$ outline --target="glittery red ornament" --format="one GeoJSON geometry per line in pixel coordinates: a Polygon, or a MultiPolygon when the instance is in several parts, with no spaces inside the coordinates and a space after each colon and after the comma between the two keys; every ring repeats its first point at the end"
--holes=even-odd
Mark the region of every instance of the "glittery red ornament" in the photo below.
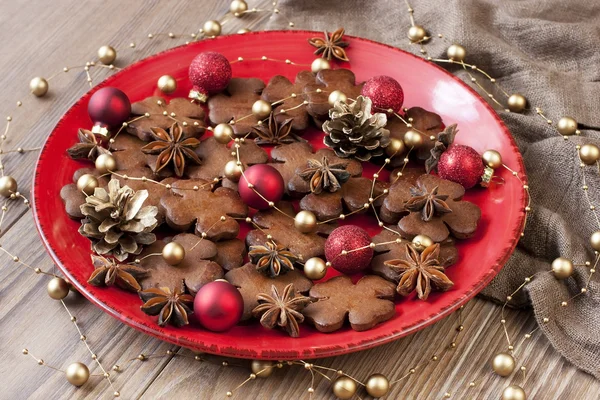
{"type": "Polygon", "coordinates": [[[88,105],[88,113],[94,124],[91,132],[107,136],[108,130],[119,126],[128,119],[131,113],[131,104],[129,99],[123,91],[113,87],[106,87],[98,90],[91,96],[88,105]]]}
{"type": "Polygon", "coordinates": [[[189,78],[194,86],[190,92],[188,97],[205,103],[209,95],[220,92],[227,87],[232,76],[231,66],[228,60],[222,54],[215,52],[204,52],[197,55],[192,61],[189,67],[189,78]]]}
{"type": "Polygon", "coordinates": [[[366,81],[362,89],[361,94],[371,99],[376,112],[386,111],[390,109],[394,111],[399,111],[402,106],[404,98],[403,90],[400,84],[394,79],[388,76],[382,75],[373,77],[366,81]]]}
{"type": "Polygon", "coordinates": [[[217,332],[221,332],[229,329],[236,325],[242,317],[244,305],[243,299],[237,288],[229,283],[224,281],[214,281],[203,286],[196,295],[194,302],[194,315],[200,324],[206,329],[217,332]]]}
{"type": "Polygon", "coordinates": [[[331,262],[332,267],[341,272],[348,274],[352,274],[368,268],[373,256],[373,249],[369,247],[371,242],[371,238],[365,230],[355,225],[344,225],[334,229],[327,239],[325,245],[325,254],[327,261],[331,262]],[[345,251],[349,253],[345,255],[341,254],[345,251]]]}
{"type": "Polygon", "coordinates": [[[437,168],[439,176],[444,179],[452,181],[460,184],[466,189],[471,188],[481,181],[482,176],[484,172],[484,166],[481,155],[471,147],[457,144],[452,144],[441,156],[437,168]]]}
{"type": "Polygon", "coordinates": [[[241,199],[250,207],[261,210],[269,208],[268,202],[277,202],[283,197],[285,184],[283,178],[279,172],[271,166],[263,164],[257,164],[246,169],[239,182],[238,189],[241,199]],[[263,196],[267,201],[260,197],[255,190],[263,196]],[[248,186],[249,183],[254,186],[254,190],[248,186]]]}

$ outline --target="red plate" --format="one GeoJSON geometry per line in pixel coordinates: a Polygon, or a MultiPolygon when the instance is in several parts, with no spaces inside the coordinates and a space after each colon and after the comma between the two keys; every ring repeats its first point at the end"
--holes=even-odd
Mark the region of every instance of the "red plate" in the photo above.
{"type": "MultiPolygon", "coordinates": [[[[58,266],[84,296],[111,315],[141,331],[167,341],[200,351],[234,357],[260,359],[295,359],[333,356],[373,347],[412,333],[448,315],[475,295],[496,275],[515,248],[524,218],[525,198],[521,184],[506,171],[500,172],[506,183],[487,190],[470,190],[466,198],[482,208],[482,218],[476,237],[459,243],[460,262],[448,270],[448,275],[456,283],[451,291],[441,294],[435,293],[425,302],[412,299],[397,300],[395,318],[368,331],[358,332],[345,328],[330,334],[321,333],[308,326],[303,326],[301,338],[293,339],[279,331],[266,330],[256,323],[236,327],[225,333],[208,332],[193,324],[184,328],[159,328],[153,319],[140,311],[140,300],[136,295],[113,288],[97,288],[86,283],[92,270],[89,241],[77,233],[79,223],[66,216],[59,194],[61,187],[71,181],[73,172],[83,165],[68,158],[64,151],[76,141],[77,128],[92,126],[86,110],[90,95],[101,86],[114,86],[123,90],[133,102],[152,95],[161,95],[156,88],[157,79],[165,73],[177,78],[179,88],[174,96],[185,96],[190,88],[187,76],[188,65],[195,55],[206,50],[219,51],[231,60],[266,57],[308,64],[315,58],[306,39],[323,33],[302,31],[273,31],[221,37],[176,48],[145,59],[115,74],[83,96],[63,117],[48,138],[36,166],[33,203],[36,222],[45,245],[58,266]]],[[[396,78],[404,88],[407,107],[420,106],[440,114],[446,125],[458,122],[460,131],[456,142],[470,145],[481,153],[487,149],[496,149],[500,151],[506,164],[523,176],[524,171],[521,157],[510,133],[490,106],[467,85],[441,68],[418,57],[395,48],[359,38],[347,37],[349,42],[348,55],[352,61],[343,65],[353,70],[359,81],[383,74],[396,78]]],[[[238,77],[258,77],[266,81],[276,74],[282,74],[293,80],[297,72],[305,68],[276,61],[242,61],[233,65],[233,76],[238,77]]]]}

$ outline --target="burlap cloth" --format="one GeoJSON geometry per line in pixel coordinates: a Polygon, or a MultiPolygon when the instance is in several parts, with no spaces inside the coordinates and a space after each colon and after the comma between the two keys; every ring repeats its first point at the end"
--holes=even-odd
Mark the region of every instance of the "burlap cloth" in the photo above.
{"type": "MultiPolygon", "coordinates": [[[[526,1],[468,0],[411,0],[416,21],[434,34],[443,33],[445,37],[465,46],[468,52],[467,60],[489,72],[507,91],[523,93],[534,106],[541,107],[554,121],[567,114],[588,125],[600,126],[600,2],[593,0],[530,0],[526,1]]],[[[535,113],[521,115],[500,111],[501,116],[516,139],[524,159],[532,195],[532,210],[525,234],[513,256],[498,276],[482,293],[484,297],[501,301],[529,275],[549,270],[552,259],[561,256],[580,262],[593,259],[588,237],[599,228],[583,196],[581,175],[573,143],[566,142],[535,113]]],[[[600,274],[596,275],[590,285],[588,293],[570,302],[568,307],[561,307],[560,302],[579,292],[589,275],[585,267],[579,267],[572,278],[559,282],[550,274],[543,274],[528,285],[526,293],[514,300],[518,306],[531,305],[543,332],[560,353],[580,368],[600,378],[600,274]],[[551,318],[548,324],[541,323],[544,317],[551,318]]],[[[406,34],[409,24],[407,9],[402,0],[337,0],[281,0],[280,9],[294,21],[298,29],[331,30],[343,26],[348,34],[368,38],[418,53],[417,46],[409,46],[406,34]]],[[[600,180],[591,167],[587,175],[590,196],[600,210],[600,180]]],[[[432,57],[443,56],[448,44],[435,39],[427,48],[432,57]]],[[[266,29],[278,29],[285,25],[282,19],[273,18],[266,29]]],[[[597,141],[598,133],[584,131],[585,141],[597,141]]]]}

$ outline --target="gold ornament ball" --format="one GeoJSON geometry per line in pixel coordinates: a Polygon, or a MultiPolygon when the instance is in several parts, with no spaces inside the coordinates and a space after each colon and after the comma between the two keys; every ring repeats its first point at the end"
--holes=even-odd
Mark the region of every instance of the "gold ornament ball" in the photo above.
{"type": "Polygon", "coordinates": [[[357,383],[352,379],[346,376],[341,376],[335,380],[333,384],[333,392],[335,396],[339,399],[344,400],[351,399],[355,395],[357,388],[357,383]]]}
{"type": "Polygon", "coordinates": [[[31,93],[33,94],[37,97],[41,97],[45,95],[48,91],[49,86],[47,80],[41,77],[35,77],[30,81],[30,85],[29,85],[31,93]]]}
{"type": "Polygon", "coordinates": [[[593,249],[597,251],[600,251],[600,231],[596,231],[591,235],[590,242],[593,249]]]}
{"type": "Polygon", "coordinates": [[[418,25],[412,25],[408,31],[408,37],[410,41],[414,43],[422,41],[426,36],[426,32],[424,28],[422,26],[418,25]]]}
{"type": "Polygon", "coordinates": [[[106,65],[110,65],[111,64],[115,61],[117,57],[117,53],[115,49],[112,47],[107,45],[103,45],[105,46],[100,47],[97,52],[98,56],[100,62],[106,65]]]}
{"type": "Polygon", "coordinates": [[[206,36],[216,36],[220,35],[221,31],[221,25],[218,21],[214,20],[210,20],[206,22],[205,23],[203,27],[203,31],[206,36]]]}
{"type": "Polygon", "coordinates": [[[515,361],[511,354],[505,353],[499,353],[493,358],[492,365],[494,372],[500,376],[505,377],[510,375],[514,371],[515,365],[515,361]]]}
{"type": "Polygon", "coordinates": [[[252,106],[252,112],[255,117],[259,119],[263,119],[268,117],[270,114],[272,110],[271,104],[270,103],[266,101],[261,99],[254,102],[252,106]]]}
{"type": "Polygon", "coordinates": [[[412,242],[419,251],[421,251],[435,243],[433,241],[429,236],[420,234],[420,235],[415,236],[412,240],[412,242]]]}
{"type": "Polygon", "coordinates": [[[447,48],[447,55],[449,59],[455,61],[460,62],[464,60],[466,56],[466,49],[462,46],[458,44],[453,44],[447,48]]]}
{"type": "Polygon", "coordinates": [[[502,400],[526,400],[527,398],[525,391],[519,386],[515,385],[512,385],[505,388],[502,394],[502,400]]]}
{"type": "Polygon", "coordinates": [[[185,257],[185,248],[180,244],[176,242],[171,242],[163,247],[162,254],[163,259],[170,265],[174,266],[177,265],[183,261],[185,257]]]}
{"type": "Polygon", "coordinates": [[[511,94],[507,100],[507,104],[510,111],[513,112],[519,113],[523,111],[527,106],[527,101],[525,97],[523,95],[519,94],[511,94]]]}
{"type": "Polygon", "coordinates": [[[330,93],[328,100],[329,105],[334,106],[338,101],[344,103],[348,102],[347,101],[347,97],[342,91],[338,90],[335,90],[330,93]]]}
{"type": "Polygon", "coordinates": [[[571,117],[566,116],[561,118],[560,119],[557,124],[557,129],[561,135],[566,136],[572,135],[576,133],[578,125],[576,120],[575,119],[571,117]]]}
{"type": "Polygon", "coordinates": [[[219,123],[213,130],[213,136],[215,137],[216,141],[222,144],[227,144],[232,140],[234,133],[233,129],[230,124],[223,123],[219,123]]]}
{"type": "Polygon", "coordinates": [[[237,31],[238,34],[243,34],[251,32],[252,31],[248,28],[242,28],[237,31]]]}
{"type": "Polygon", "coordinates": [[[557,279],[565,279],[569,277],[573,274],[574,270],[572,262],[568,259],[561,257],[557,257],[552,263],[552,270],[554,274],[557,279]]]}
{"type": "Polygon", "coordinates": [[[81,386],[87,382],[89,378],[90,374],[88,367],[84,364],[79,362],[71,363],[67,368],[65,372],[68,382],[77,387],[81,386]]]}
{"type": "Polygon", "coordinates": [[[77,186],[78,190],[82,191],[88,195],[93,195],[95,188],[99,187],[99,182],[97,178],[93,175],[89,174],[83,174],[77,181],[77,186]]]}
{"type": "Polygon", "coordinates": [[[304,268],[304,272],[307,278],[314,280],[319,280],[323,278],[326,274],[328,269],[325,261],[318,257],[312,257],[305,262],[304,268]]]}
{"type": "Polygon", "coordinates": [[[403,140],[406,146],[410,148],[419,148],[423,143],[423,136],[419,133],[413,130],[408,130],[405,134],[403,140]]]}
{"type": "Polygon", "coordinates": [[[483,153],[482,158],[483,160],[487,166],[493,169],[496,169],[502,166],[502,159],[501,155],[498,151],[494,150],[487,150],[483,153]]]}
{"type": "Polygon", "coordinates": [[[405,145],[404,141],[396,138],[392,138],[389,144],[386,148],[386,153],[388,156],[393,157],[394,155],[398,155],[403,153],[405,149],[405,145]]]}
{"type": "Polygon", "coordinates": [[[329,61],[323,58],[316,58],[311,64],[311,70],[313,73],[317,73],[322,70],[324,70],[331,69],[331,65],[329,61]]]}
{"type": "Polygon", "coordinates": [[[177,82],[172,76],[168,75],[163,75],[158,79],[157,84],[158,87],[160,91],[166,94],[169,94],[174,92],[177,88],[177,82]]]}
{"type": "Polygon", "coordinates": [[[234,14],[237,18],[242,16],[244,12],[248,10],[248,6],[246,2],[243,0],[233,0],[230,4],[230,12],[234,14]]]}
{"type": "Polygon", "coordinates": [[[270,376],[274,370],[272,361],[254,360],[251,363],[251,369],[252,373],[261,378],[266,378],[270,376]]]}
{"type": "Polygon", "coordinates": [[[366,390],[369,395],[375,398],[384,397],[389,391],[390,384],[388,378],[381,374],[376,373],[369,376],[366,382],[366,390]]]}
{"type": "Polygon", "coordinates": [[[317,219],[314,213],[310,211],[302,210],[296,214],[295,219],[294,217],[294,222],[296,229],[302,233],[311,233],[316,229],[317,225],[317,219]]]}
{"type": "Polygon", "coordinates": [[[95,167],[99,173],[104,174],[116,170],[116,161],[114,157],[110,154],[100,154],[96,159],[95,163],[95,167]]]}
{"type": "Polygon", "coordinates": [[[237,165],[237,161],[233,160],[229,160],[226,164],[224,168],[224,173],[225,177],[234,182],[238,182],[242,175],[242,167],[239,165],[237,165]]]}
{"type": "Polygon", "coordinates": [[[588,165],[592,165],[596,163],[600,158],[600,148],[593,144],[586,144],[581,147],[579,152],[580,158],[582,162],[588,165]]]}
{"type": "Polygon", "coordinates": [[[18,186],[17,182],[16,181],[13,177],[6,175],[1,177],[0,178],[0,194],[4,197],[10,197],[12,193],[13,194],[17,192],[18,186]]]}
{"type": "Polygon", "coordinates": [[[49,296],[53,299],[57,300],[61,300],[65,298],[69,293],[70,286],[65,279],[58,277],[54,277],[48,282],[47,289],[49,296]]]}

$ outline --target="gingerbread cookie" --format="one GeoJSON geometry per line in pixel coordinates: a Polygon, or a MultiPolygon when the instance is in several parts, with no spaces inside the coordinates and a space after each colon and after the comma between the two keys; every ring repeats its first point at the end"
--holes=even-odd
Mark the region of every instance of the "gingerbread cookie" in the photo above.
{"type": "Polygon", "coordinates": [[[237,268],[243,265],[246,254],[246,247],[244,241],[237,239],[231,239],[217,242],[215,243],[217,247],[217,255],[214,261],[218,263],[221,267],[227,271],[237,268]]]}
{"type": "MultiPolygon", "coordinates": [[[[136,137],[125,134],[119,134],[111,145],[112,154],[116,162],[116,168],[115,172],[123,173],[128,170],[137,170],[145,168],[148,168],[148,156],[143,153],[141,149],[146,143],[136,137]]],[[[148,177],[156,177],[156,175],[152,172],[148,177]]],[[[162,175],[165,176],[164,172],[162,175]]]]}
{"type": "Polygon", "coordinates": [[[328,102],[329,94],[335,90],[339,90],[345,94],[349,100],[354,100],[361,94],[363,83],[357,85],[355,76],[353,72],[347,69],[337,69],[333,70],[322,70],[317,73],[316,78],[317,83],[306,85],[304,89],[307,98],[309,102],[307,109],[308,113],[318,121],[322,121],[327,118],[329,111],[331,107],[328,102]],[[322,88],[325,86],[321,93],[317,93],[317,89],[322,88]]]}
{"type": "Polygon", "coordinates": [[[101,146],[102,144],[91,131],[80,128],[77,135],[80,142],[67,149],[67,153],[71,159],[85,159],[93,161],[101,154],[110,154],[110,151],[101,146]]]}
{"type": "Polygon", "coordinates": [[[258,123],[258,119],[252,114],[252,106],[256,101],[261,99],[261,94],[265,86],[262,80],[255,78],[232,78],[226,90],[228,94],[218,94],[210,97],[208,101],[209,115],[209,119],[213,124],[228,123],[233,120],[237,121],[232,127],[236,135],[243,136],[249,133],[253,127],[258,123]],[[247,117],[242,120],[238,121],[241,117],[247,117]]]}
{"type": "Polygon", "coordinates": [[[327,333],[335,331],[341,328],[346,320],[346,315],[354,331],[362,331],[370,329],[376,325],[392,318],[395,314],[395,306],[393,300],[395,293],[395,285],[377,276],[367,275],[360,279],[357,283],[353,284],[351,278],[347,276],[337,276],[325,282],[314,285],[310,291],[310,297],[319,299],[305,308],[303,313],[308,321],[314,324],[318,331],[327,333]]]}
{"type": "Polygon", "coordinates": [[[78,189],[76,184],[78,179],[83,175],[90,174],[98,177],[99,183],[99,187],[106,187],[108,183],[108,177],[100,177],[101,175],[96,169],[90,168],[82,168],[77,170],[76,170],[73,176],[73,182],[62,187],[60,192],[60,196],[64,204],[66,213],[73,219],[82,219],[85,217],[81,212],[80,206],[85,203],[86,196],[82,191],[78,189]]]}

